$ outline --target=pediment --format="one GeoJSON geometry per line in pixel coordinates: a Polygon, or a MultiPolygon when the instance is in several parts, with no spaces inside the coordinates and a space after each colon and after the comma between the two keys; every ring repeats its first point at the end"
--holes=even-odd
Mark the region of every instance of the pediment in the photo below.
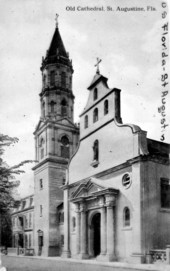
{"type": "Polygon", "coordinates": [[[41,127],[43,127],[45,122],[40,119],[35,129],[34,135],[36,132],[36,131],[41,129],[41,127]]]}
{"type": "Polygon", "coordinates": [[[86,198],[91,196],[95,193],[101,191],[105,189],[105,187],[94,183],[94,182],[90,180],[85,183],[80,184],[76,190],[72,193],[71,199],[82,198],[86,198]]]}
{"type": "Polygon", "coordinates": [[[63,118],[58,120],[57,119],[56,123],[59,124],[67,126],[74,128],[77,128],[77,126],[72,122],[68,119],[67,118],[63,118]]]}

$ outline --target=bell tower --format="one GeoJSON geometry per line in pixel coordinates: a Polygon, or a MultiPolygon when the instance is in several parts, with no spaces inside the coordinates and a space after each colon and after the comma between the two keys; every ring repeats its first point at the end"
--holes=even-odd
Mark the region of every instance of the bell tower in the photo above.
{"type": "Polygon", "coordinates": [[[34,168],[35,206],[34,231],[35,249],[36,255],[51,256],[56,256],[61,254],[61,234],[57,226],[57,208],[63,201],[63,193],[60,188],[65,182],[66,177],[65,176],[69,159],[74,153],[77,147],[79,139],[79,130],[78,126],[74,124],[74,96],[72,90],[72,79],[73,71],[72,62],[69,58],[69,55],[66,51],[58,27],[58,14],[56,20],[56,25],[53,37],[50,45],[45,57],[42,58],[41,70],[42,76],[42,88],[39,95],[40,99],[41,113],[39,122],[34,132],[35,138],[35,155],[38,162],[34,168]]]}

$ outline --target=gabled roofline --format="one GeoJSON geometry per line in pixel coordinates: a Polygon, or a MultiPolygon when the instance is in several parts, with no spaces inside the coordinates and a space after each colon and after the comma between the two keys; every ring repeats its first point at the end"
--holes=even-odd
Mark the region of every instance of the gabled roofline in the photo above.
{"type": "Polygon", "coordinates": [[[92,82],[88,88],[86,89],[90,90],[96,86],[94,85],[96,85],[101,81],[103,81],[107,88],[108,88],[108,83],[107,85],[108,78],[107,78],[102,75],[101,74],[99,78],[96,78],[98,79],[93,82],[92,80],[92,82]]]}

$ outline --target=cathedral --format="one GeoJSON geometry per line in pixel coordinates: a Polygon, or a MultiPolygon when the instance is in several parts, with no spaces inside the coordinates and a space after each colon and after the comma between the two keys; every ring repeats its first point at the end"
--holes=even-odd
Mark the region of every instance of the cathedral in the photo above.
{"type": "Polygon", "coordinates": [[[115,87],[109,88],[108,79],[100,73],[98,60],[96,72],[88,88],[89,96],[85,107],[80,116],[80,127],[74,123],[74,95],[72,89],[73,66],[68,54],[65,49],[59,30],[57,21],[53,38],[41,65],[42,81],[42,88],[40,94],[41,116],[34,133],[35,139],[35,149],[37,164],[33,167],[35,185],[34,202],[33,241],[34,255],[45,256],[58,256],[79,259],[89,259],[94,258],[100,261],[113,261],[143,263],[153,249],[165,249],[170,242],[170,172],[169,161],[170,145],[147,138],[147,132],[136,125],[123,123],[121,113],[121,90],[115,87]]]}

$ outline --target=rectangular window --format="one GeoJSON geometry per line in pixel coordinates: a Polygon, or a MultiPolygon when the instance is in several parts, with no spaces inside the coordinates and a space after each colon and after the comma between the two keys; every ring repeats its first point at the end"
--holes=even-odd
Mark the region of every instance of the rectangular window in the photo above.
{"type": "Polygon", "coordinates": [[[22,209],[24,209],[26,204],[26,201],[23,201],[22,204],[22,209]]]}
{"type": "Polygon", "coordinates": [[[30,206],[32,206],[33,200],[33,198],[30,198],[30,206]]]}
{"type": "Polygon", "coordinates": [[[40,179],[40,184],[39,182],[40,188],[41,189],[43,189],[43,181],[44,180],[40,179]]]}
{"type": "Polygon", "coordinates": [[[25,228],[29,227],[28,226],[28,218],[26,214],[25,219],[25,228]]]}
{"type": "Polygon", "coordinates": [[[160,182],[161,188],[161,207],[164,208],[170,208],[170,180],[165,178],[161,178],[161,184],[160,182]]]}
{"type": "Polygon", "coordinates": [[[30,212],[29,217],[29,228],[31,228],[32,224],[32,214],[30,212]]]}
{"type": "Polygon", "coordinates": [[[41,204],[40,206],[40,217],[42,217],[43,212],[43,208],[41,204]]]}
{"type": "Polygon", "coordinates": [[[28,245],[28,239],[26,234],[25,236],[25,245],[26,249],[28,245]]]}
{"type": "Polygon", "coordinates": [[[31,247],[31,234],[29,234],[29,247],[31,247]]]}

